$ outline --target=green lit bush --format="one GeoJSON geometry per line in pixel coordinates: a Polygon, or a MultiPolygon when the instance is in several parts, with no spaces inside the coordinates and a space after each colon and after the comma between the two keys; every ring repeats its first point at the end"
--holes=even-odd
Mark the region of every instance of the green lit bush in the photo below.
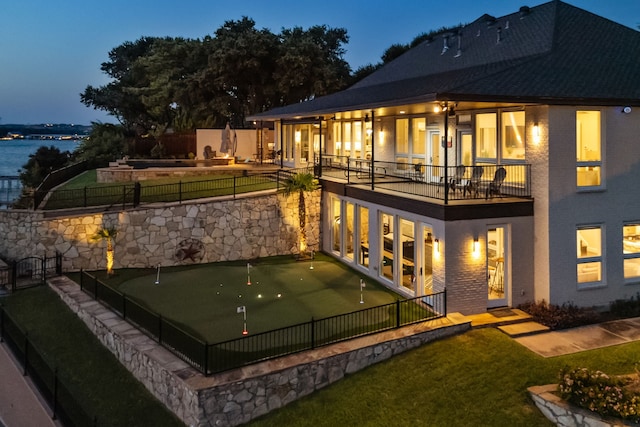
{"type": "Polygon", "coordinates": [[[558,388],[561,397],[567,401],[579,407],[587,409],[600,415],[619,418],[636,423],[640,422],[640,397],[634,388],[637,384],[637,380],[635,381],[630,378],[612,377],[598,370],[594,371],[586,368],[570,369],[566,367],[560,372],[560,380],[558,388]]]}

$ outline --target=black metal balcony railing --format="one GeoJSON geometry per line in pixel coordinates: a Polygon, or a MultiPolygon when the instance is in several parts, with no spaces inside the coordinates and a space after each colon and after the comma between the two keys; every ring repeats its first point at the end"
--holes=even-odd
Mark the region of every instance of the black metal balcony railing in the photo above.
{"type": "Polygon", "coordinates": [[[446,201],[453,200],[488,199],[499,197],[531,198],[531,166],[527,164],[513,164],[495,165],[481,164],[470,166],[463,165],[446,167],[433,165],[401,163],[348,158],[344,156],[322,155],[320,159],[316,158],[316,174],[320,177],[344,180],[349,184],[370,185],[372,190],[379,189],[386,189],[409,194],[446,201]]]}

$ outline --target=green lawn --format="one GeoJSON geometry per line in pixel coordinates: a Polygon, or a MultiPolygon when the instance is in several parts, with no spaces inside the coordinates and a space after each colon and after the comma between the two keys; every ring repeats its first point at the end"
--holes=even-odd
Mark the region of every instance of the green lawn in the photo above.
{"type": "Polygon", "coordinates": [[[155,284],[157,277],[157,269],[134,269],[116,270],[115,276],[107,277],[103,271],[92,273],[105,283],[115,288],[132,299],[184,328],[199,338],[210,343],[215,343],[242,337],[243,326],[243,315],[237,312],[237,307],[244,306],[246,310],[248,332],[254,334],[319,319],[391,303],[399,299],[398,295],[372,280],[366,279],[361,302],[360,285],[361,274],[324,254],[317,254],[313,261],[296,261],[290,256],[264,258],[251,264],[248,277],[246,262],[229,262],[166,268],[161,268],[159,285],[155,284]]]}
{"type": "MultiPolygon", "coordinates": [[[[565,366],[599,369],[611,374],[632,374],[640,352],[640,342],[632,343],[547,359],[538,356],[495,329],[480,329],[425,345],[349,376],[331,386],[291,404],[250,424],[255,427],[272,426],[431,426],[551,426],[531,401],[526,391],[527,386],[555,383],[560,369],[565,366]]],[[[60,369],[60,375],[71,381],[88,411],[97,415],[98,425],[129,426],[174,426],[179,424],[117,361],[88,331],[82,322],[65,305],[54,292],[44,286],[18,292],[0,301],[27,329],[31,338],[60,369]]]]}
{"type": "MultiPolygon", "coordinates": [[[[140,197],[140,203],[170,202],[220,196],[273,189],[278,185],[274,180],[267,176],[258,175],[246,176],[216,175],[214,176],[197,176],[171,177],[140,181],[141,188],[140,197]]],[[[70,180],[52,191],[44,206],[46,210],[90,206],[109,205],[123,203],[123,199],[128,203],[133,203],[133,182],[115,183],[96,183],[96,170],[90,170],[70,180]]]]}
{"type": "Polygon", "coordinates": [[[89,416],[97,420],[97,426],[141,426],[180,426],[184,424],[150,394],[142,384],[137,381],[97,339],[84,324],[60,299],[49,287],[38,287],[20,291],[7,297],[1,298],[0,303],[28,334],[30,342],[38,349],[52,369],[57,369],[60,380],[70,391],[89,416]]]}

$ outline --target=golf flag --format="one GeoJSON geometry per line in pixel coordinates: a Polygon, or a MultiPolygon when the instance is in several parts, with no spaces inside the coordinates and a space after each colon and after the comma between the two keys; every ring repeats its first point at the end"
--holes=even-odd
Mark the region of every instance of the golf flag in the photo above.
{"type": "Polygon", "coordinates": [[[245,306],[238,306],[237,309],[237,313],[245,313],[246,311],[246,310],[245,306]]]}

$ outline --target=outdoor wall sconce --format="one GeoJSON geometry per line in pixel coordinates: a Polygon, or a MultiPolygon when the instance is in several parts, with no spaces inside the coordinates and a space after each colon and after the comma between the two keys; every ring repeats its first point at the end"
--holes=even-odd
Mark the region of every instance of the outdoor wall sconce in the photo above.
{"type": "Polygon", "coordinates": [[[434,251],[434,256],[437,258],[439,258],[440,252],[440,246],[439,239],[435,239],[433,243],[434,251]]]}
{"type": "Polygon", "coordinates": [[[299,131],[295,131],[295,142],[299,144],[301,141],[301,132],[299,131]]]}
{"type": "Polygon", "coordinates": [[[478,258],[480,255],[480,247],[478,238],[476,238],[473,240],[472,247],[472,253],[474,258],[478,258]]]}
{"type": "Polygon", "coordinates": [[[533,127],[532,134],[533,132],[533,141],[536,145],[540,143],[540,128],[538,124],[539,123],[535,123],[533,127]]]}

